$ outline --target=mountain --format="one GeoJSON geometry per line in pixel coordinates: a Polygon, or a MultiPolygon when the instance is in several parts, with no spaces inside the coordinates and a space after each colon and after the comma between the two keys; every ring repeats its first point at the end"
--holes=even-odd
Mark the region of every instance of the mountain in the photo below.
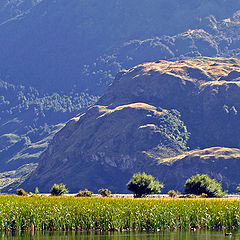
{"type": "Polygon", "coordinates": [[[105,54],[108,50],[119,47],[123,43],[134,39],[141,40],[157,36],[178,34],[187,30],[201,28],[202,21],[211,14],[220,19],[229,18],[233,13],[240,9],[240,3],[233,0],[214,0],[210,1],[204,0],[187,1],[179,0],[144,0],[140,1],[134,0],[104,0],[100,1],[94,0],[63,0],[21,1],[13,0],[2,6],[2,14],[9,18],[0,25],[0,43],[1,47],[0,62],[0,73],[4,76],[8,76],[8,82],[13,84],[36,87],[38,91],[44,90],[50,93],[57,91],[68,92],[75,88],[82,92],[87,88],[97,95],[103,90],[100,85],[81,76],[85,64],[89,64],[98,56],[105,54]]]}
{"type": "Polygon", "coordinates": [[[214,57],[232,57],[239,58],[240,51],[239,46],[240,39],[239,35],[240,29],[240,11],[237,11],[230,17],[218,20],[216,17],[212,15],[202,19],[200,26],[175,35],[161,35],[140,40],[136,39],[125,42],[118,47],[107,51],[105,54],[98,57],[91,64],[85,64],[81,75],[93,82],[97,82],[99,85],[106,86],[112,82],[116,74],[123,69],[128,69],[144,62],[155,61],[159,59],[168,60],[181,60],[203,56],[214,57]]]}
{"type": "Polygon", "coordinates": [[[213,58],[201,57],[193,59],[176,61],[159,60],[155,62],[145,63],[118,74],[113,83],[95,105],[91,107],[85,112],[77,116],[68,122],[65,127],[56,134],[40,161],[38,167],[24,183],[23,187],[30,191],[38,186],[41,191],[47,192],[53,184],[62,182],[66,184],[70,191],[75,192],[82,188],[88,188],[94,191],[102,187],[110,188],[114,192],[126,192],[126,184],[133,173],[144,171],[152,174],[164,183],[167,191],[172,188],[182,190],[186,179],[197,173],[206,173],[222,182],[224,187],[232,192],[240,181],[238,172],[239,168],[240,144],[239,139],[240,129],[239,125],[240,115],[240,60],[232,58],[213,58]]]}
{"type": "Polygon", "coordinates": [[[27,14],[43,0],[2,0],[0,4],[0,24],[4,24],[17,18],[21,16],[23,16],[27,14]]]}
{"type": "Polygon", "coordinates": [[[0,189],[7,186],[13,182],[11,181],[6,181],[6,176],[8,176],[10,171],[20,171],[23,175],[19,181],[22,182],[25,175],[23,169],[29,173],[36,168],[40,156],[46,149],[54,134],[62,128],[67,120],[89,106],[96,102],[97,98],[88,94],[87,92],[79,94],[76,92],[72,94],[72,96],[57,93],[49,95],[40,93],[35,89],[31,87],[17,86],[0,80],[0,163],[1,169],[0,178],[1,180],[0,189]]]}
{"type": "Polygon", "coordinates": [[[239,15],[240,3],[232,0],[198,0],[194,1],[172,0],[131,1],[121,0],[112,1],[80,0],[3,0],[0,4],[0,108],[0,171],[0,190],[9,189],[12,181],[8,181],[6,186],[5,176],[15,176],[8,172],[18,172],[24,174],[17,181],[17,185],[24,180],[25,170],[29,173],[34,170],[42,154],[55,134],[64,126],[67,120],[84,111],[98,100],[119,71],[131,68],[141,63],[160,59],[171,60],[182,60],[200,56],[219,57],[239,57],[239,34],[240,30],[239,15]]]}

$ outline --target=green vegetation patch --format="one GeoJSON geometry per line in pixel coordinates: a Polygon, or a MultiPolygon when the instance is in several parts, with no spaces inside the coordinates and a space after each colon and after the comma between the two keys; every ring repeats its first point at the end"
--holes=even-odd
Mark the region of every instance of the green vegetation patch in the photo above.
{"type": "Polygon", "coordinates": [[[197,228],[195,229],[235,229],[240,227],[240,200],[214,199],[146,199],[86,198],[62,197],[38,197],[0,196],[0,230],[4,231],[25,230],[90,230],[113,231],[132,230],[147,231],[185,229],[197,228]]]}

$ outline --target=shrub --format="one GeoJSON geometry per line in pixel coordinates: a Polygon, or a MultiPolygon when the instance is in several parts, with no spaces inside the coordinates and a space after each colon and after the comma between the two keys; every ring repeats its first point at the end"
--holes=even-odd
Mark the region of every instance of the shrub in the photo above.
{"type": "Polygon", "coordinates": [[[215,179],[211,179],[208,175],[204,174],[202,175],[198,174],[194,176],[193,176],[185,182],[185,192],[188,194],[194,194],[196,195],[207,194],[208,197],[223,197],[224,195],[221,184],[216,181],[215,179]]]}
{"type": "Polygon", "coordinates": [[[240,184],[239,184],[236,189],[240,194],[240,184]]]}
{"type": "Polygon", "coordinates": [[[83,190],[81,190],[74,196],[77,197],[91,197],[93,193],[94,192],[92,192],[87,189],[83,190]]]}
{"type": "Polygon", "coordinates": [[[197,196],[193,194],[185,194],[183,195],[182,195],[178,198],[197,198],[197,196]]]}
{"type": "Polygon", "coordinates": [[[207,198],[209,196],[205,193],[203,193],[198,197],[203,198],[207,198]]]}
{"type": "Polygon", "coordinates": [[[131,180],[129,181],[127,185],[128,189],[134,193],[134,197],[143,197],[149,194],[158,193],[162,192],[160,190],[162,187],[163,189],[163,184],[156,180],[152,175],[148,175],[145,173],[136,173],[138,174],[134,174],[131,180]]]}
{"type": "Polygon", "coordinates": [[[108,189],[99,189],[98,192],[101,196],[105,197],[109,197],[111,195],[111,191],[108,189]]]}
{"type": "Polygon", "coordinates": [[[39,190],[37,186],[35,189],[35,194],[39,194],[39,190]]]}
{"type": "Polygon", "coordinates": [[[51,189],[50,191],[51,195],[55,196],[59,196],[65,194],[69,193],[68,192],[68,189],[66,189],[65,185],[61,183],[62,184],[54,184],[51,189]]]}
{"type": "Polygon", "coordinates": [[[21,188],[16,190],[18,196],[27,196],[28,194],[29,193],[25,192],[25,190],[21,188]]]}
{"type": "Polygon", "coordinates": [[[180,193],[175,191],[176,190],[170,190],[168,193],[169,197],[173,197],[172,198],[179,196],[177,195],[180,195],[180,193]]]}

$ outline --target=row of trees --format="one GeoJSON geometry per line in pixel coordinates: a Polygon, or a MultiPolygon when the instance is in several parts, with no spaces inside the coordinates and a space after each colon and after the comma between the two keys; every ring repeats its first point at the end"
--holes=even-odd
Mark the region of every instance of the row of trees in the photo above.
{"type": "MultiPolygon", "coordinates": [[[[216,181],[215,179],[211,179],[208,175],[204,174],[202,175],[198,174],[186,180],[185,185],[185,193],[190,197],[189,195],[201,195],[207,197],[223,197],[225,194],[222,189],[222,188],[221,184],[216,181]]],[[[134,174],[132,179],[128,182],[127,186],[129,190],[133,192],[135,197],[143,197],[149,194],[157,194],[161,192],[161,188],[163,188],[163,184],[156,180],[152,175],[148,175],[145,173],[136,173],[138,174],[134,174]]],[[[179,194],[180,193],[173,191],[175,190],[170,190],[168,194],[173,197],[179,194]]],[[[240,193],[240,184],[237,188],[237,189],[240,193]]]]}
{"type": "MultiPolygon", "coordinates": [[[[69,193],[65,186],[64,184],[54,184],[50,191],[51,195],[56,196],[57,196],[69,193]]],[[[87,189],[83,190],[80,190],[76,195],[76,197],[91,197],[93,194],[93,192],[92,192],[87,189]]],[[[104,197],[109,197],[111,195],[111,191],[107,189],[99,189],[98,192],[98,194],[102,195],[104,197]]]]}
{"type": "MultiPolygon", "coordinates": [[[[51,189],[50,192],[52,196],[60,196],[68,193],[69,192],[65,185],[61,183],[62,184],[54,184],[51,189]]],[[[93,194],[94,193],[90,191],[87,189],[83,190],[81,190],[74,196],[79,197],[91,197],[93,194]]],[[[107,189],[99,189],[97,193],[104,197],[108,197],[111,195],[111,191],[107,189]]],[[[22,196],[28,196],[28,194],[24,189],[20,188],[21,189],[17,189],[17,195],[22,196]]],[[[34,194],[30,192],[30,195],[35,195],[39,194],[39,191],[37,187],[34,194]]]]}
{"type": "MultiPolygon", "coordinates": [[[[215,179],[211,179],[208,175],[204,174],[202,175],[198,174],[186,180],[185,185],[185,193],[186,193],[185,197],[192,197],[197,195],[201,195],[203,197],[222,197],[226,194],[223,192],[221,184],[216,181],[215,179]]],[[[134,198],[139,198],[144,197],[150,194],[159,194],[164,185],[161,183],[151,175],[147,175],[146,173],[137,173],[133,175],[133,176],[127,184],[127,188],[134,193],[134,198]]],[[[59,196],[68,193],[68,190],[64,184],[54,184],[50,191],[51,195],[55,196],[59,196]]],[[[91,197],[93,193],[87,189],[79,191],[76,195],[76,197],[91,197]]],[[[97,193],[104,197],[108,197],[111,195],[111,191],[107,189],[99,189],[97,193]]],[[[181,194],[171,189],[168,193],[170,197],[174,197],[181,194]]],[[[23,189],[18,189],[17,192],[18,195],[28,195],[23,189]]],[[[40,193],[36,187],[35,194],[40,193]]],[[[237,189],[240,193],[240,183],[237,189]]]]}

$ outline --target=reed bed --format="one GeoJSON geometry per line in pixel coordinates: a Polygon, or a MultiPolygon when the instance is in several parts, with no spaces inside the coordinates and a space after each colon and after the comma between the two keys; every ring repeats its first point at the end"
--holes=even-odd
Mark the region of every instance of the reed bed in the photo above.
{"type": "Polygon", "coordinates": [[[161,230],[198,229],[220,230],[225,229],[236,229],[240,227],[240,201],[236,200],[218,199],[129,199],[95,198],[54,197],[29,197],[7,196],[0,196],[0,231],[12,231],[25,230],[27,231],[62,230],[66,231],[71,230],[116,231],[129,231],[133,230],[140,231],[157,231],[161,230]]]}

